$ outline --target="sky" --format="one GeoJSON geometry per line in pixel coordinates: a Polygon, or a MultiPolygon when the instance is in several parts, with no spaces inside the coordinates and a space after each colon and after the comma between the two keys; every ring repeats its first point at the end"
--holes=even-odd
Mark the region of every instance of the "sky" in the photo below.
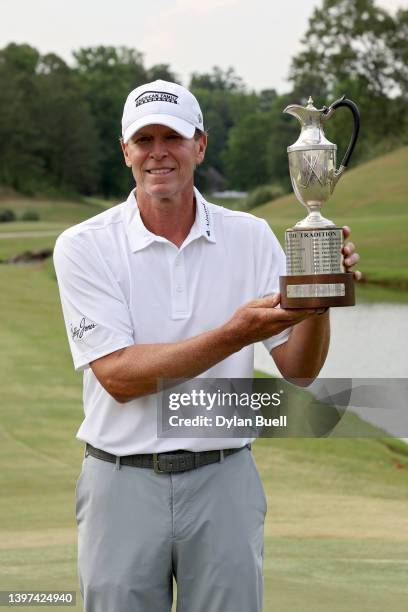
{"type": "MultiPolygon", "coordinates": [[[[71,0],[0,0],[0,49],[10,42],[29,43],[42,53],[53,52],[72,64],[72,50],[90,46],[107,45],[132,47],[143,53],[145,67],[167,62],[183,84],[188,85],[191,72],[209,72],[215,64],[224,70],[232,66],[248,87],[257,91],[272,87],[282,94],[290,88],[287,79],[291,59],[301,48],[300,40],[306,31],[309,18],[316,6],[321,6],[322,0],[288,0],[281,2],[265,0],[129,0],[71,0]]],[[[377,4],[392,13],[399,7],[408,8],[408,0],[377,0],[377,4]]]]}

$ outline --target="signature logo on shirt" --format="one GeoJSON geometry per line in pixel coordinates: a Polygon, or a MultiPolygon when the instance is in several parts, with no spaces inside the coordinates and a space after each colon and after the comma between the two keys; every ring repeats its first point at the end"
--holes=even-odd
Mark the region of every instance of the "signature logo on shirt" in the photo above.
{"type": "Polygon", "coordinates": [[[91,321],[87,321],[84,316],[79,323],[79,327],[72,324],[70,324],[72,339],[74,340],[83,339],[84,334],[93,329],[98,325],[91,321]]]}

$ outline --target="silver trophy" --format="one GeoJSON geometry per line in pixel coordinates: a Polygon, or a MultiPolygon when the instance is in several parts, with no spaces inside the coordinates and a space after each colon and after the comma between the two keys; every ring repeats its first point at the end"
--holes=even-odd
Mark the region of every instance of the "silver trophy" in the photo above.
{"type": "Polygon", "coordinates": [[[344,272],[341,253],[343,242],[342,229],[321,215],[322,205],[327,201],[345,170],[355,146],[359,130],[359,112],[355,103],[343,97],[327,107],[316,109],[313,104],[313,100],[309,98],[307,106],[295,105],[287,106],[283,111],[296,117],[301,123],[301,133],[297,141],[287,149],[289,158],[289,167],[292,185],[297,198],[308,210],[309,215],[285,232],[285,247],[287,259],[287,276],[280,276],[281,305],[285,308],[307,308],[335,306],[350,306],[355,304],[353,274],[344,272]],[[336,168],[336,154],[337,146],[326,139],[323,129],[323,125],[339,107],[347,107],[352,111],[354,122],[353,133],[345,155],[338,170],[336,168]]]}

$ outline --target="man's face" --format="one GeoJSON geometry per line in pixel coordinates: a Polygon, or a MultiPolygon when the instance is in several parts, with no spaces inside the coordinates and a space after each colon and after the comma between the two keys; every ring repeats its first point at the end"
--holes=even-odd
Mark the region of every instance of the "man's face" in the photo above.
{"type": "Polygon", "coordinates": [[[188,140],[172,129],[158,124],[154,124],[145,127],[136,132],[126,144],[122,144],[126,165],[131,168],[137,185],[138,192],[143,191],[151,197],[168,198],[173,197],[184,190],[192,188],[194,169],[204,158],[207,141],[205,133],[197,140],[193,138],[188,140]]]}

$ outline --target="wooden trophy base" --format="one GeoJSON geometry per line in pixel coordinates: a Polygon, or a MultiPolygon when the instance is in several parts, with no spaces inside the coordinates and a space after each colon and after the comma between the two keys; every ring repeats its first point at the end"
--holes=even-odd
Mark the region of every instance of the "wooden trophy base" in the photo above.
{"type": "Polygon", "coordinates": [[[354,282],[352,273],[333,273],[329,274],[318,274],[300,275],[280,276],[281,307],[288,309],[293,308],[313,308],[336,307],[353,306],[355,302],[354,282]]]}

